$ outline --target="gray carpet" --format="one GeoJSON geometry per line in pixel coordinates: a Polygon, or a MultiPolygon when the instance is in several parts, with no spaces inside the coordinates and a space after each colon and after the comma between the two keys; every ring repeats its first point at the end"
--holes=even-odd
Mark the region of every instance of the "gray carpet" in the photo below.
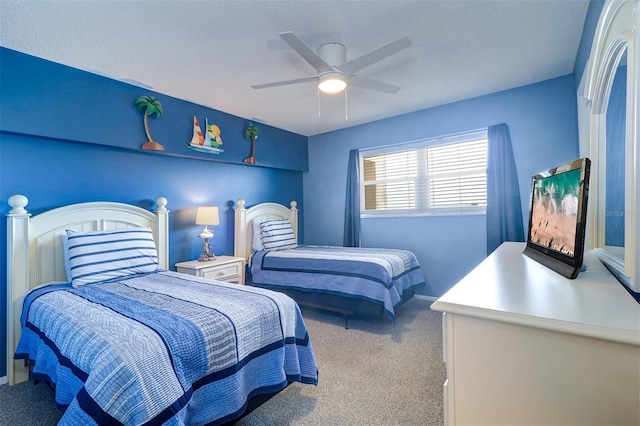
{"type": "MultiPolygon", "coordinates": [[[[443,425],[443,409],[442,386],[445,379],[445,367],[442,359],[441,314],[428,309],[431,302],[413,298],[398,309],[396,325],[386,318],[353,318],[349,320],[349,329],[345,329],[342,317],[338,314],[304,308],[303,313],[311,338],[319,369],[319,386],[293,384],[238,422],[235,426],[291,425],[443,425]]],[[[45,386],[25,383],[14,387],[0,386],[0,425],[55,425],[61,414],[55,407],[52,395],[45,386]]]]}
{"type": "Polygon", "coordinates": [[[5,426],[16,426],[20,425],[29,426],[48,426],[57,424],[63,413],[56,408],[52,391],[46,385],[42,384],[34,385],[33,382],[23,382],[23,383],[10,387],[6,384],[0,386],[0,425],[5,426]]]}

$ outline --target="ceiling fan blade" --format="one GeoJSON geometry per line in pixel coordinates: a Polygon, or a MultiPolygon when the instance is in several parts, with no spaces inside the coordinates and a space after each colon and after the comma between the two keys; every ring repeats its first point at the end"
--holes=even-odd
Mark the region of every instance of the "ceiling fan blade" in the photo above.
{"type": "Polygon", "coordinates": [[[408,47],[412,45],[412,43],[406,36],[397,40],[351,60],[343,64],[335,67],[347,75],[347,77],[371,65],[408,47]]]}
{"type": "Polygon", "coordinates": [[[401,88],[401,87],[394,85],[367,78],[356,76],[355,75],[348,78],[348,85],[356,87],[371,90],[393,94],[397,93],[401,88]]]}
{"type": "Polygon", "coordinates": [[[328,64],[314,51],[309,47],[292,32],[284,32],[279,34],[281,38],[315,69],[319,73],[330,71],[334,69],[328,64]]]}
{"type": "Polygon", "coordinates": [[[318,76],[313,76],[311,77],[307,77],[296,79],[282,81],[255,85],[250,86],[254,89],[260,89],[279,86],[289,85],[314,81],[317,82],[319,78],[318,76]]]}

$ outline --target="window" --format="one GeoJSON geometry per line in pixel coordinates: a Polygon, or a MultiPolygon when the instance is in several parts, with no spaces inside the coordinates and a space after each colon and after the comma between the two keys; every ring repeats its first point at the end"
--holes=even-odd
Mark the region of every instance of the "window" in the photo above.
{"type": "Polygon", "coordinates": [[[486,207],[486,184],[487,138],[486,131],[482,131],[405,145],[361,152],[361,213],[365,217],[388,215],[483,213],[486,207]]]}

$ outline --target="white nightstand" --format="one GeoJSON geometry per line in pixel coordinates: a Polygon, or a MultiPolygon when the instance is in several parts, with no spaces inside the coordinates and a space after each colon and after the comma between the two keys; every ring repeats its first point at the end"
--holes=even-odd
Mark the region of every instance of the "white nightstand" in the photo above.
{"type": "Polygon", "coordinates": [[[203,278],[241,284],[244,284],[244,259],[240,257],[226,256],[217,256],[215,260],[201,262],[196,260],[176,263],[177,272],[191,275],[203,278]]]}

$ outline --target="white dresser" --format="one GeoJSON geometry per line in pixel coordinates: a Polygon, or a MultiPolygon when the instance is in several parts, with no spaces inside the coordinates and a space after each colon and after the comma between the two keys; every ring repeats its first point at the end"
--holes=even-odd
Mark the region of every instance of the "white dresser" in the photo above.
{"type": "Polygon", "coordinates": [[[591,425],[640,425],[640,305],[591,253],[584,253],[588,269],[573,280],[567,279],[522,254],[524,243],[505,243],[443,296],[432,305],[432,309],[443,312],[443,346],[448,378],[444,384],[445,424],[514,425],[522,424],[549,425],[568,424],[591,425]]]}

